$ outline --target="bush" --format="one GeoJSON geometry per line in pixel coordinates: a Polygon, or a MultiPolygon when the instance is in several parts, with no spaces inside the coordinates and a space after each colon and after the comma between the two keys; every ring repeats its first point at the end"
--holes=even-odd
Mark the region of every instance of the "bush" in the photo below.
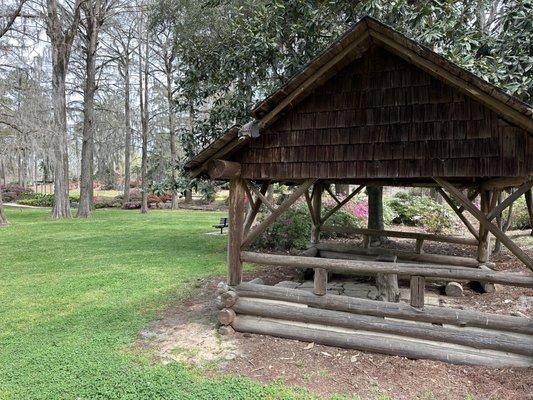
{"type": "Polygon", "coordinates": [[[139,201],[129,201],[131,202],[124,203],[122,206],[122,208],[127,209],[140,209],[141,207],[141,202],[139,201]]]}
{"type": "Polygon", "coordinates": [[[393,198],[386,199],[385,203],[390,207],[395,215],[393,222],[413,226],[422,226],[433,232],[439,232],[446,228],[452,228],[454,221],[453,216],[447,206],[439,203],[426,196],[422,196],[404,192],[398,192],[393,198]]]}
{"type": "MultiPolygon", "coordinates": [[[[266,230],[258,239],[255,246],[259,249],[267,249],[283,251],[293,249],[305,249],[309,243],[311,228],[311,219],[307,205],[303,203],[299,203],[294,208],[287,211],[266,230]]],[[[340,228],[355,228],[365,226],[366,220],[362,218],[358,218],[347,211],[341,209],[331,216],[325,225],[340,228]]],[[[345,237],[347,234],[331,232],[323,232],[321,237],[326,238],[345,237]]],[[[325,205],[323,214],[332,208],[325,205]]]]}
{"type": "Polygon", "coordinates": [[[0,189],[2,190],[2,197],[4,202],[13,202],[24,196],[32,195],[33,190],[28,188],[24,188],[23,186],[16,184],[8,184],[6,185],[0,185],[0,189]]]}
{"type": "Polygon", "coordinates": [[[147,199],[147,203],[150,204],[156,204],[161,202],[161,198],[158,196],[154,194],[148,194],[147,199]]]}
{"type": "MultiPolygon", "coordinates": [[[[531,225],[525,199],[522,195],[519,199],[517,199],[513,205],[512,217],[511,222],[509,229],[512,230],[519,230],[532,229],[531,225]]],[[[508,214],[509,207],[502,213],[504,222],[506,221],[508,214]]]]}
{"type": "Polygon", "coordinates": [[[37,207],[52,207],[54,202],[54,198],[53,194],[41,194],[36,193],[24,196],[17,201],[18,204],[37,207]]]}
{"type": "Polygon", "coordinates": [[[95,209],[108,208],[118,208],[122,206],[121,202],[115,199],[116,198],[105,197],[95,196],[93,199],[93,204],[95,209]]]}
{"type": "Polygon", "coordinates": [[[311,227],[311,222],[309,213],[307,209],[304,205],[300,205],[294,209],[290,209],[270,225],[270,226],[258,239],[255,246],[260,249],[288,250],[296,248],[298,249],[305,248],[309,242],[311,227]]]}

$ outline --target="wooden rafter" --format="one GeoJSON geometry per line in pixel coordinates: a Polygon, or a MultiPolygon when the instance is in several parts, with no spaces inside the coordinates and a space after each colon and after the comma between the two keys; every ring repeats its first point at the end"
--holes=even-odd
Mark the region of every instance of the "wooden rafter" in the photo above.
{"type": "Polygon", "coordinates": [[[498,205],[487,215],[487,219],[490,221],[501,214],[503,211],[529,190],[530,190],[533,185],[533,180],[532,180],[525,183],[512,193],[504,200],[498,205]]]}
{"type": "Polygon", "coordinates": [[[293,193],[278,207],[263,221],[250,232],[245,239],[242,244],[242,248],[245,248],[252,244],[255,239],[260,235],[283,213],[289,209],[292,204],[299,198],[303,195],[306,190],[315,182],[315,179],[310,179],[305,181],[293,191],[293,193]]]}
{"type": "Polygon", "coordinates": [[[457,199],[472,216],[478,220],[480,224],[488,230],[506,246],[511,252],[531,270],[533,271],[533,260],[523,251],[503,232],[495,225],[488,220],[485,214],[472,204],[464,194],[454,186],[445,180],[444,179],[435,177],[434,179],[439,185],[447,190],[457,199]]]}
{"type": "Polygon", "coordinates": [[[276,207],[272,205],[260,190],[252,183],[248,181],[247,180],[247,185],[250,190],[257,196],[257,198],[261,200],[262,204],[264,204],[269,210],[273,212],[276,208],[276,207]]]}
{"type": "Polygon", "coordinates": [[[344,199],[332,209],[321,219],[320,223],[321,225],[325,223],[329,218],[343,206],[348,202],[356,195],[366,186],[362,185],[356,188],[353,192],[344,199]]]}

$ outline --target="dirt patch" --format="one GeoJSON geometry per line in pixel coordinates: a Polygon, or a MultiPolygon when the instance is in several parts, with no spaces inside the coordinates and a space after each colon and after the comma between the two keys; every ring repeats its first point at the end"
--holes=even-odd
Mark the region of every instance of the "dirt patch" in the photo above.
{"type": "MultiPolygon", "coordinates": [[[[364,399],[382,399],[388,396],[394,399],[438,399],[463,400],[469,396],[474,399],[533,399],[533,369],[508,368],[500,369],[454,365],[428,360],[413,360],[401,357],[382,355],[260,335],[237,333],[230,337],[220,337],[216,331],[215,288],[222,277],[201,281],[199,291],[186,302],[172,306],[161,319],[142,332],[139,338],[139,345],[153,350],[162,362],[184,361],[202,368],[211,376],[230,374],[245,376],[265,384],[282,378],[286,384],[306,387],[313,393],[326,396],[337,394],[357,395],[364,399]]],[[[445,298],[444,305],[448,307],[471,309],[507,315],[520,313],[531,318],[533,311],[533,290],[499,285],[495,293],[479,293],[476,287],[466,287],[462,298],[445,298]]],[[[245,281],[260,277],[269,285],[296,278],[297,270],[270,267],[245,274],[245,281]]],[[[524,271],[524,267],[507,253],[503,252],[494,258],[497,270],[524,271]]],[[[473,249],[441,244],[429,244],[427,251],[467,256],[473,249]]],[[[400,241],[395,241],[389,245],[403,247],[409,245],[400,241]]]]}

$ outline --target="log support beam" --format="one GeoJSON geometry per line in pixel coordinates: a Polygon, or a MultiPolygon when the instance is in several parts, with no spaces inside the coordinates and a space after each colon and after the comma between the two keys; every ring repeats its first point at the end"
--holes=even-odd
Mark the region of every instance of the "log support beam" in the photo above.
{"type": "Polygon", "coordinates": [[[209,176],[213,179],[223,179],[234,178],[240,176],[241,170],[241,164],[234,162],[223,160],[218,159],[210,161],[207,165],[207,169],[209,176]]]}
{"type": "Polygon", "coordinates": [[[229,212],[228,251],[228,279],[229,285],[234,286],[240,284],[242,279],[242,263],[240,257],[240,252],[243,239],[244,231],[246,200],[245,182],[240,178],[231,178],[230,183],[229,212]]]}
{"type": "Polygon", "coordinates": [[[241,248],[245,248],[251,245],[255,239],[263,233],[277,218],[291,207],[295,203],[297,199],[301,197],[315,181],[314,179],[310,179],[305,181],[293,191],[293,193],[279,206],[263,221],[250,232],[246,237],[242,243],[241,248]]]}
{"type": "MultiPolygon", "coordinates": [[[[533,271],[533,260],[522,250],[503,232],[495,225],[490,221],[487,218],[486,214],[480,210],[468,200],[464,194],[454,186],[445,180],[444,179],[435,177],[434,180],[443,188],[452,194],[474,218],[476,218],[483,227],[493,234],[496,238],[500,240],[502,244],[531,270],[533,271]]],[[[490,206],[487,198],[483,201],[490,206]]]]}

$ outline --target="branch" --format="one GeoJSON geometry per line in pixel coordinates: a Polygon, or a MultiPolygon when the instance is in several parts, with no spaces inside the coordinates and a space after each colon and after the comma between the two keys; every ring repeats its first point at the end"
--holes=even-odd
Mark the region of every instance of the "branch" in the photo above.
{"type": "Polygon", "coordinates": [[[10,29],[14,23],[16,19],[20,14],[23,6],[28,0],[20,0],[20,2],[18,6],[11,16],[9,18],[6,25],[2,28],[0,30],[0,38],[6,34],[10,29]]]}

